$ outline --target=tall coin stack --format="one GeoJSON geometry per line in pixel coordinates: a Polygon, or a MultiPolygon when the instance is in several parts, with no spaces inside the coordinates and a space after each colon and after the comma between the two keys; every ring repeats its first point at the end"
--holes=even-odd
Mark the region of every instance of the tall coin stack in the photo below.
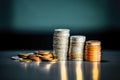
{"type": "Polygon", "coordinates": [[[101,61],[101,42],[97,40],[88,40],[90,41],[86,41],[85,50],[85,60],[88,61],[101,61]]]}
{"type": "Polygon", "coordinates": [[[69,54],[68,53],[69,59],[74,60],[83,60],[84,49],[84,45],[86,38],[85,36],[79,35],[75,35],[77,36],[72,36],[70,37],[70,41],[69,54]]]}
{"type": "Polygon", "coordinates": [[[53,50],[54,52],[53,53],[55,58],[56,58],[60,61],[62,61],[67,60],[67,56],[68,48],[69,39],[70,33],[69,35],[70,30],[68,29],[56,29],[54,30],[53,43],[53,50]]]}

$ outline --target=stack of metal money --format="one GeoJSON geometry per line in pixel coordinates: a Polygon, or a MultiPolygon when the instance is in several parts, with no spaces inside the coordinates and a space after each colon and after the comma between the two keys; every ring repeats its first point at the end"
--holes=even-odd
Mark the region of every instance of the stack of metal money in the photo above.
{"type": "Polygon", "coordinates": [[[85,50],[85,57],[86,61],[101,61],[101,42],[97,40],[88,40],[90,41],[86,41],[85,50]]]}
{"type": "Polygon", "coordinates": [[[76,35],[70,37],[70,43],[69,52],[68,56],[69,54],[69,59],[76,60],[83,60],[84,49],[84,45],[86,38],[85,36],[81,35],[77,35],[75,36],[76,35]]]}
{"type": "Polygon", "coordinates": [[[55,58],[56,58],[60,61],[62,61],[67,60],[67,56],[68,48],[69,39],[70,33],[69,35],[70,30],[68,29],[56,29],[54,30],[53,43],[53,50],[54,52],[53,53],[55,58]]]}

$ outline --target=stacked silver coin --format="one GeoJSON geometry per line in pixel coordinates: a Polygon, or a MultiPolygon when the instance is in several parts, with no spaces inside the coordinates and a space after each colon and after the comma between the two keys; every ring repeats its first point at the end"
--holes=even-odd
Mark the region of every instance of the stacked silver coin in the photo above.
{"type": "Polygon", "coordinates": [[[69,59],[74,60],[83,60],[84,49],[84,45],[85,43],[86,37],[82,35],[75,35],[70,37],[70,41],[69,54],[69,59]]]}
{"type": "Polygon", "coordinates": [[[60,61],[68,60],[67,59],[68,46],[70,33],[69,34],[70,30],[68,29],[56,29],[54,30],[53,41],[53,49],[55,58],[56,58],[60,61]]]}

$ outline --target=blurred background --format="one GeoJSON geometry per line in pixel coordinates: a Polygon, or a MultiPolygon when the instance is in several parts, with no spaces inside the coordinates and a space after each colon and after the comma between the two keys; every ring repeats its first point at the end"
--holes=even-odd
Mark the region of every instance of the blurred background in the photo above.
{"type": "Polygon", "coordinates": [[[52,49],[52,41],[54,29],[59,28],[66,28],[70,29],[70,35],[84,35],[86,36],[86,40],[100,40],[102,43],[102,49],[105,50],[119,50],[120,41],[119,37],[120,31],[120,4],[119,0],[0,0],[0,50],[12,50],[37,49],[52,49]]]}

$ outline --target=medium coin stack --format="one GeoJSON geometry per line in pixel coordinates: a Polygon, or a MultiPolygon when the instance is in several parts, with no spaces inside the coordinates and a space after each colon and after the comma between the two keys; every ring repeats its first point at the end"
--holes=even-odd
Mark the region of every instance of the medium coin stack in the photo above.
{"type": "Polygon", "coordinates": [[[74,60],[83,60],[84,46],[84,42],[85,44],[86,37],[81,35],[74,35],[76,36],[71,36],[70,39],[70,43],[69,52],[68,57],[69,55],[69,59],[74,60]]]}
{"type": "Polygon", "coordinates": [[[54,30],[53,43],[53,50],[54,52],[53,53],[55,58],[56,58],[60,61],[62,61],[67,60],[67,56],[68,48],[69,39],[70,33],[69,35],[70,30],[68,29],[56,29],[54,30]]]}
{"type": "Polygon", "coordinates": [[[85,60],[88,61],[101,61],[101,42],[97,40],[88,40],[90,41],[86,41],[85,50],[85,60]]]}

